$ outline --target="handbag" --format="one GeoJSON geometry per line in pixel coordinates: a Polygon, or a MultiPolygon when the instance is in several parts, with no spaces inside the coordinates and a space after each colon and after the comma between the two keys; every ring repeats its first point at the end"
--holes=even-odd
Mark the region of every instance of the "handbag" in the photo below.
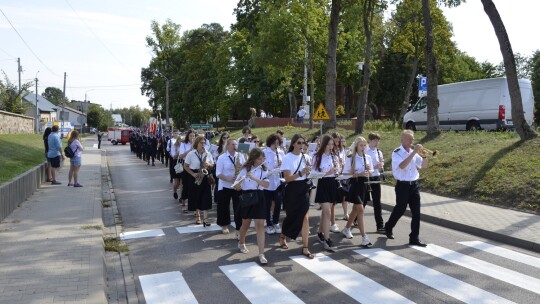
{"type": "MultiPolygon", "coordinates": [[[[247,191],[242,191],[242,192],[239,196],[239,206],[240,208],[252,206],[258,203],[259,201],[259,197],[260,191],[258,191],[259,187],[259,185],[257,185],[257,190],[246,192],[247,191]]],[[[260,178],[262,178],[262,171],[261,169],[261,174],[260,178]]]]}
{"type": "Polygon", "coordinates": [[[175,172],[178,174],[182,173],[184,170],[183,163],[179,160],[181,159],[177,159],[177,163],[174,167],[175,172]]]}

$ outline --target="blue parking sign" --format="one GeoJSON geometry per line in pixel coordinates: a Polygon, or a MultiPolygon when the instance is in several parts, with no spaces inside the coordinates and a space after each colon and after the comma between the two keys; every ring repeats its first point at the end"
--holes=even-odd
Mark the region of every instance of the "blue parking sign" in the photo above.
{"type": "Polygon", "coordinates": [[[419,91],[427,91],[427,77],[420,77],[418,87],[419,85],[419,91]]]}

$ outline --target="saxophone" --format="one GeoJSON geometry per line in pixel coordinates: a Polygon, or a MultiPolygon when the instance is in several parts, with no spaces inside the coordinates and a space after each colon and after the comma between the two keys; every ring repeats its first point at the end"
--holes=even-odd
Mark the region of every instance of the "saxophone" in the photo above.
{"type": "Polygon", "coordinates": [[[239,159],[240,155],[241,154],[238,154],[236,159],[235,160],[235,161],[234,165],[235,169],[234,179],[235,181],[241,169],[242,165],[239,159]]]}

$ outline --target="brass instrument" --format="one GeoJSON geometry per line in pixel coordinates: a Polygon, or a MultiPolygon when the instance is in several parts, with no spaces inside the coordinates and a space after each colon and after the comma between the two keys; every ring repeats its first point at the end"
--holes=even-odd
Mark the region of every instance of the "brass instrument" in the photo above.
{"type": "MultiPolygon", "coordinates": [[[[420,156],[425,158],[426,157],[431,156],[435,158],[438,156],[439,152],[438,150],[434,150],[434,151],[428,149],[424,147],[422,147],[422,148],[418,153],[420,156]]],[[[413,149],[415,148],[413,147],[412,147],[413,149]]]]}
{"type": "Polygon", "coordinates": [[[240,155],[241,154],[238,154],[235,159],[234,165],[235,169],[234,179],[236,180],[237,177],[241,169],[242,165],[239,159],[240,155]]]}
{"type": "Polygon", "coordinates": [[[205,168],[201,168],[199,172],[197,174],[195,178],[195,184],[200,186],[203,180],[209,173],[209,171],[205,168]]]}
{"type": "Polygon", "coordinates": [[[364,168],[367,174],[367,182],[364,183],[367,184],[367,188],[368,192],[370,192],[372,191],[370,179],[369,168],[367,165],[366,156],[364,152],[363,150],[362,152],[364,164],[364,168]]]}

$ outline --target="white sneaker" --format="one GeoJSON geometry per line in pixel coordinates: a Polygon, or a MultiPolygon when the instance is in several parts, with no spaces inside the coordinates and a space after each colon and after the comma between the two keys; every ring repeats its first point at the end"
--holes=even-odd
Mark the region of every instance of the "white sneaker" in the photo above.
{"type": "Polygon", "coordinates": [[[241,253],[246,254],[249,252],[245,245],[246,244],[242,244],[238,243],[238,248],[241,253]]]}
{"type": "Polygon", "coordinates": [[[275,232],[275,233],[279,234],[282,233],[282,228],[281,230],[280,224],[275,224],[273,225],[275,232]]]}
{"type": "Polygon", "coordinates": [[[348,239],[352,239],[353,237],[352,233],[350,228],[346,228],[346,227],[340,232],[348,239]]]}
{"type": "Polygon", "coordinates": [[[335,233],[339,233],[340,231],[340,230],[337,224],[334,224],[330,226],[330,231],[335,233]]]}
{"type": "Polygon", "coordinates": [[[363,236],[362,235],[362,239],[361,246],[371,246],[372,244],[369,239],[367,235],[363,236]]]}
{"type": "Polygon", "coordinates": [[[260,264],[264,265],[268,263],[267,259],[266,259],[264,254],[260,254],[259,257],[260,264]]]}
{"type": "Polygon", "coordinates": [[[270,235],[274,234],[276,232],[273,226],[267,226],[265,229],[266,233],[270,235]]]}

